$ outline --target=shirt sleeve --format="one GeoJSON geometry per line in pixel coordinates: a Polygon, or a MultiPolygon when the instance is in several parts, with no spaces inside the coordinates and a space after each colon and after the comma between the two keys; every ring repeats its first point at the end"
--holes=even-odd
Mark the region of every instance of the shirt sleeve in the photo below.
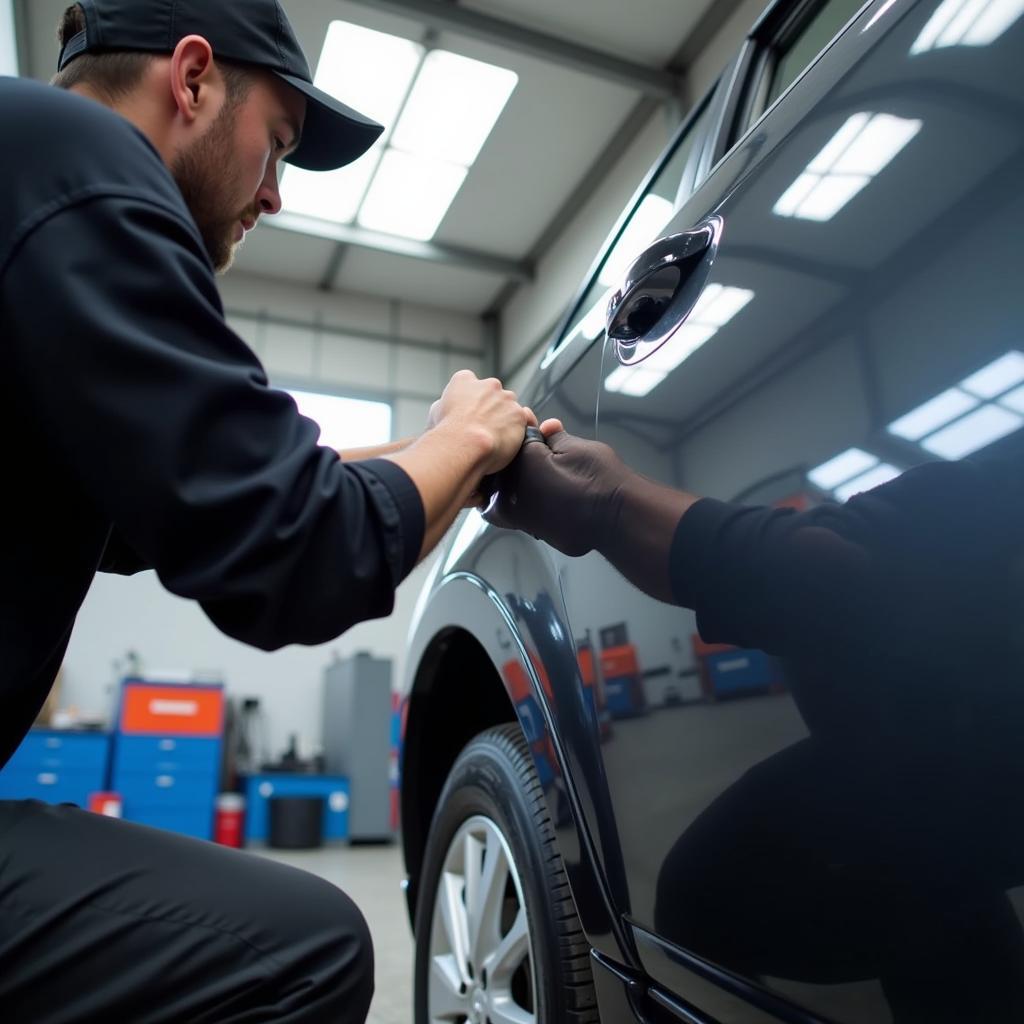
{"type": "Polygon", "coordinates": [[[213,277],[195,228],[173,210],[129,196],[82,201],[47,218],[20,243],[0,279],[10,373],[25,405],[26,427],[41,436],[54,457],[53,470],[87,495],[114,524],[108,566],[116,571],[152,566],[169,591],[199,601],[210,619],[227,634],[264,649],[329,640],[356,622],[391,612],[395,588],[415,564],[425,530],[422,504],[413,482],[396,464],[378,460],[343,464],[332,450],[317,445],[317,426],[299,414],[290,396],[268,387],[263,369],[247,345],[226,325],[213,277]]]}
{"type": "Polygon", "coordinates": [[[929,644],[940,621],[969,622],[978,616],[977,585],[1002,578],[1008,560],[1019,556],[1019,526],[1024,507],[1019,469],[998,464],[928,463],[841,505],[829,503],[807,511],[744,506],[702,498],[682,516],[671,545],[671,581],[676,602],[696,610],[698,627],[704,640],[758,648],[784,656],[806,654],[811,646],[825,651],[831,644],[864,644],[866,638],[887,635],[894,645],[929,644]]]}

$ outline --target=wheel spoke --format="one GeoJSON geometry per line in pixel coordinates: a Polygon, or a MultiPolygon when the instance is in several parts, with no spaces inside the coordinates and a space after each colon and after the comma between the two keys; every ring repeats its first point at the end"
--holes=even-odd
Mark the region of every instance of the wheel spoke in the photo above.
{"type": "Polygon", "coordinates": [[[467,953],[474,968],[478,969],[480,965],[475,956],[476,939],[479,931],[481,898],[482,859],[487,847],[473,832],[467,831],[463,839],[462,847],[463,869],[465,881],[465,904],[467,928],[467,953]]]}
{"type": "Polygon", "coordinates": [[[470,980],[467,969],[468,957],[468,934],[466,910],[462,897],[463,881],[460,876],[446,871],[442,876],[442,888],[439,899],[445,933],[448,941],[448,946],[457,967],[460,979],[463,983],[468,984],[470,980]]]}
{"type": "Polygon", "coordinates": [[[506,885],[509,874],[509,865],[503,849],[496,835],[488,833],[484,850],[483,868],[479,881],[476,904],[470,919],[470,952],[473,963],[478,967],[483,966],[487,957],[501,941],[501,915],[506,885]]]}
{"type": "Polygon", "coordinates": [[[529,937],[526,914],[524,908],[520,907],[517,915],[510,929],[484,963],[488,973],[489,985],[492,989],[507,989],[512,976],[529,952],[529,937]]]}
{"type": "Polygon", "coordinates": [[[536,1018],[534,1014],[524,1009],[514,1002],[510,996],[503,996],[499,998],[492,998],[489,1005],[488,1014],[488,1020],[493,1024],[535,1024],[536,1018]]]}
{"type": "Polygon", "coordinates": [[[427,974],[424,984],[429,1024],[465,1024],[484,1013],[490,1024],[536,1024],[531,945],[519,873],[510,847],[497,823],[482,814],[465,819],[451,840],[436,882],[427,974]],[[524,967],[530,973],[522,993],[513,994],[513,980],[524,967]],[[504,935],[503,923],[511,916],[514,922],[504,935]]]}
{"type": "Polygon", "coordinates": [[[468,1007],[468,999],[464,990],[459,991],[462,981],[459,968],[452,953],[433,957],[430,964],[429,983],[429,1004],[431,1021],[459,1021],[467,1015],[468,1007]]]}

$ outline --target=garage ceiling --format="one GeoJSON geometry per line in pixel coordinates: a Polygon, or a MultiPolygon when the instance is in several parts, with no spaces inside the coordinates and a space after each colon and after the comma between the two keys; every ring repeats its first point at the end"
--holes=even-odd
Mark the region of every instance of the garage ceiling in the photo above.
{"type": "MultiPolygon", "coordinates": [[[[576,204],[581,183],[589,182],[621,132],[628,142],[631,119],[649,115],[655,104],[681,95],[680,53],[711,33],[738,4],[733,0],[639,0],[628,5],[616,0],[343,0],[281,0],[314,69],[329,22],[341,19],[513,70],[520,80],[432,241],[423,244],[344,228],[341,242],[262,225],[247,238],[235,265],[239,272],[269,276],[314,288],[367,292],[481,315],[509,294],[509,284],[527,277],[576,204]]],[[[16,7],[23,72],[45,79],[52,74],[56,57],[54,27],[68,0],[22,0],[16,7]]]]}

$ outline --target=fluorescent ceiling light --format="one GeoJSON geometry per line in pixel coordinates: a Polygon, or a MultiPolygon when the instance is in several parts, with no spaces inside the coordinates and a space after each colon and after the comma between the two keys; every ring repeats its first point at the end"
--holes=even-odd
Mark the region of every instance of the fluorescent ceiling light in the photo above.
{"type": "Polygon", "coordinates": [[[617,367],[605,380],[605,389],[635,397],[646,395],[692,354],[701,347],[723,326],[751,301],[755,294],[752,290],[713,283],[706,288],[685,321],[672,336],[649,356],[636,364],[617,367]]]}
{"type": "Polygon", "coordinates": [[[673,215],[673,205],[669,200],[657,195],[649,194],[642,200],[635,213],[625,227],[617,242],[608,256],[599,274],[599,282],[606,286],[617,286],[622,283],[621,279],[632,262],[658,235],[673,215]]]}
{"type": "Polygon", "coordinates": [[[927,438],[921,442],[923,447],[933,454],[950,460],[963,458],[1014,432],[1024,425],[1024,417],[997,405],[987,404],[927,438]]]}
{"type": "Polygon", "coordinates": [[[416,155],[431,157],[468,167],[475,161],[518,81],[518,77],[513,71],[436,49],[427,54],[413,90],[398,122],[391,141],[395,147],[416,155]]]}
{"type": "Polygon", "coordinates": [[[1008,353],[984,367],[961,382],[961,387],[979,398],[992,399],[1024,381],[1024,354],[1015,350],[1008,353]]]}
{"type": "Polygon", "coordinates": [[[319,87],[385,125],[385,133],[367,153],[352,164],[336,171],[312,173],[287,165],[280,185],[285,212],[345,224],[355,221],[368,228],[425,241],[435,233],[519,80],[515,72],[441,50],[426,51],[420,43],[336,20],[328,28],[314,80],[319,87]]]}
{"type": "Polygon", "coordinates": [[[676,368],[714,335],[718,328],[712,325],[687,321],[677,329],[670,339],[637,366],[650,370],[659,371],[666,375],[676,368]]]}
{"type": "Polygon", "coordinates": [[[852,447],[808,472],[808,478],[818,487],[826,491],[830,491],[854,477],[858,477],[878,464],[880,460],[875,456],[856,447],[852,447]]]}
{"type": "Polygon", "coordinates": [[[638,366],[619,366],[608,377],[605,382],[605,389],[611,392],[616,392],[633,397],[643,397],[666,378],[667,373],[655,370],[648,370],[642,364],[638,366]]]}
{"type": "Polygon", "coordinates": [[[717,284],[712,284],[706,287],[688,317],[685,326],[697,324],[710,325],[718,329],[729,321],[752,300],[755,294],[752,290],[717,284]]]}
{"type": "Polygon", "coordinates": [[[989,45],[1002,35],[1024,12],[1024,0],[945,0],[936,10],[924,27],[911,47],[910,54],[916,54],[930,50],[960,45],[975,46],[989,45]]]}
{"type": "Polygon", "coordinates": [[[413,41],[341,21],[333,21],[328,28],[313,83],[341,101],[388,127],[394,124],[423,57],[424,47],[413,41]]]}
{"type": "Polygon", "coordinates": [[[315,421],[321,429],[319,444],[335,449],[373,446],[386,443],[391,437],[391,406],[387,403],[355,399],[298,390],[287,390],[295,401],[301,414],[315,421]]]}
{"type": "Polygon", "coordinates": [[[281,182],[282,212],[299,214],[342,224],[349,224],[355,216],[380,159],[381,148],[378,144],[356,161],[342,168],[325,172],[314,172],[287,164],[281,182]]]}
{"type": "MultiPolygon", "coordinates": [[[[316,85],[336,98],[387,126],[393,125],[422,59],[424,46],[409,40],[341,21],[333,21],[328,28],[314,79],[316,85]]],[[[379,140],[368,152],[350,165],[329,172],[313,172],[286,164],[281,183],[282,205],[286,211],[347,224],[353,220],[379,162],[384,143],[379,140]]]]}
{"type": "Polygon", "coordinates": [[[951,388],[926,402],[893,422],[886,428],[889,432],[906,440],[914,442],[918,441],[933,431],[957,418],[978,405],[978,400],[958,388],[951,388]]]}
{"type": "Polygon", "coordinates": [[[466,177],[467,169],[453,164],[415,156],[390,148],[385,153],[358,215],[358,224],[371,229],[426,241],[433,236],[466,177]]]}
{"type": "Polygon", "coordinates": [[[773,206],[773,212],[780,216],[819,221],[830,220],[888,164],[920,130],[922,123],[919,119],[905,119],[882,113],[859,112],[850,116],[773,206]]]}
{"type": "Polygon", "coordinates": [[[791,216],[801,219],[823,222],[830,219],[871,181],[867,176],[850,176],[840,177],[829,175],[819,177],[805,173],[780,199],[772,211],[782,216],[791,216]],[[793,192],[798,185],[800,195],[798,199],[793,192]],[[808,181],[812,187],[807,188],[808,181]]]}
{"type": "Polygon", "coordinates": [[[1024,385],[1007,394],[1000,399],[1000,404],[1019,413],[1024,414],[1024,385]]]}
{"type": "Polygon", "coordinates": [[[883,463],[877,466],[834,489],[834,495],[838,501],[844,502],[855,495],[882,485],[901,475],[901,471],[888,463],[883,463]]]}

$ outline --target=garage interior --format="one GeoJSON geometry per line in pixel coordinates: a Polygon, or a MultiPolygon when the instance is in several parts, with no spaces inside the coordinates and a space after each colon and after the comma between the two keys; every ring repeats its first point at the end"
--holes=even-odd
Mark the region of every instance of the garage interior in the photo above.
{"type": "MultiPolygon", "coordinates": [[[[367,446],[419,434],[451,373],[465,367],[517,390],[529,379],[585,275],[649,170],[690,110],[706,94],[765,6],[765,0],[453,0],[281,0],[319,82],[345,90],[342,98],[386,124],[381,141],[353,166],[320,178],[287,167],[282,180],[283,212],[263,220],[242,246],[232,269],[218,280],[229,323],[260,357],[272,386],[292,392],[301,410],[321,425],[321,442],[336,448],[367,446]],[[422,126],[445,89],[440,71],[453,61],[481,73],[497,92],[476,144],[459,147],[449,125],[422,126]],[[357,66],[339,74],[337,54],[359,52],[357,66]]],[[[57,683],[39,724],[45,728],[87,728],[106,735],[132,731],[127,710],[133,685],[141,697],[186,683],[228,717],[245,802],[211,799],[212,828],[241,829],[239,841],[252,851],[320,874],[348,891],[367,918],[376,948],[376,988],[370,1024],[406,1024],[411,1019],[412,945],[404,898],[395,799],[399,688],[405,674],[406,640],[419,594],[435,562],[428,557],[400,586],[392,616],[357,626],[332,643],[263,653],[223,636],[194,604],[170,595],[150,571],[126,578],[98,574],[79,615],[57,683]],[[318,823],[325,805],[336,817],[335,826],[303,844],[301,819],[274,823],[269,802],[274,794],[313,801],[318,823]],[[361,775],[377,801],[360,824],[354,795],[361,775]],[[327,726],[347,714],[349,720],[380,725],[373,735],[327,726]]],[[[50,79],[58,56],[54,29],[68,0],[0,0],[0,74],[50,79]]],[[[101,798],[119,801],[115,779],[101,798]]]]}

